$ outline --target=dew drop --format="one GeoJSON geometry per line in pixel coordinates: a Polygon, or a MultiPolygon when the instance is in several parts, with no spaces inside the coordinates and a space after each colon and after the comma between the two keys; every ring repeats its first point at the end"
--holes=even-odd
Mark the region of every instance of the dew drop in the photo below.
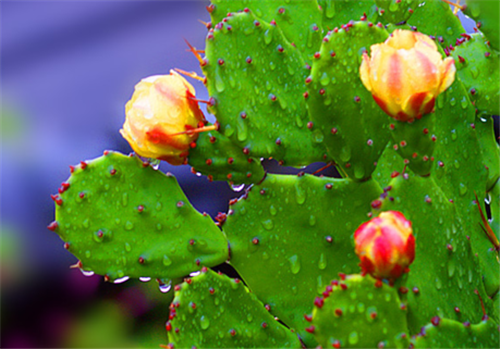
{"type": "Polygon", "coordinates": [[[163,258],[162,262],[164,266],[170,266],[172,263],[171,259],[166,255],[164,255],[163,258]]]}
{"type": "Polygon", "coordinates": [[[231,184],[231,189],[236,192],[239,192],[244,189],[245,185],[246,184],[237,185],[231,184]]]}
{"type": "Polygon", "coordinates": [[[207,330],[210,325],[210,321],[208,317],[202,316],[201,315],[200,322],[200,326],[202,330],[207,330]]]}
{"type": "Polygon", "coordinates": [[[127,206],[128,204],[128,193],[126,192],[125,191],[122,195],[122,204],[123,206],[127,206]]]}
{"type": "Polygon", "coordinates": [[[289,258],[289,260],[290,264],[292,273],[295,274],[299,273],[301,267],[300,262],[298,255],[294,255],[289,258]]]}
{"type": "Polygon", "coordinates": [[[125,277],[121,277],[114,280],[113,281],[114,284],[118,284],[123,283],[129,280],[130,278],[127,276],[123,276],[125,277]]]}
{"type": "Polygon", "coordinates": [[[325,257],[323,253],[321,253],[320,256],[318,263],[318,267],[320,270],[324,270],[326,268],[327,264],[326,258],[325,257]]]}
{"type": "Polygon", "coordinates": [[[270,219],[266,219],[268,220],[261,221],[262,226],[267,230],[272,230],[274,226],[273,221],[270,219]]]}
{"type": "Polygon", "coordinates": [[[160,284],[159,285],[159,289],[161,293],[168,293],[171,289],[171,281],[167,282],[169,283],[163,284],[164,283],[160,284]]]}
{"type": "Polygon", "coordinates": [[[358,343],[359,339],[358,333],[355,331],[354,331],[350,333],[349,336],[348,340],[349,344],[354,345],[358,343]]]}
{"type": "Polygon", "coordinates": [[[95,273],[92,271],[87,271],[80,268],[80,270],[84,276],[89,277],[94,275],[95,273]]]}

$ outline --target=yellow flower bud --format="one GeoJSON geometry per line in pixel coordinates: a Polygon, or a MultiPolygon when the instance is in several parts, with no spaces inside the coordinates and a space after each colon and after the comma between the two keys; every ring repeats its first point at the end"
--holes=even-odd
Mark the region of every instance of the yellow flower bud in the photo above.
{"type": "Polygon", "coordinates": [[[388,115],[397,120],[404,121],[410,121],[434,110],[435,98],[450,86],[454,80],[456,70],[453,58],[449,57],[443,60],[434,41],[422,33],[396,29],[384,43],[371,45],[371,58],[367,53],[363,53],[363,60],[360,67],[360,77],[364,86],[371,92],[375,101],[388,115]]]}
{"type": "Polygon", "coordinates": [[[184,78],[172,70],[169,75],[163,75],[151,76],[140,81],[136,86],[132,97],[127,103],[125,108],[126,114],[126,120],[120,132],[137,154],[145,157],[163,160],[175,165],[183,164],[186,160],[190,145],[197,140],[198,133],[185,133],[204,125],[205,119],[195,99],[194,101],[195,92],[193,86],[187,82],[184,78]]]}

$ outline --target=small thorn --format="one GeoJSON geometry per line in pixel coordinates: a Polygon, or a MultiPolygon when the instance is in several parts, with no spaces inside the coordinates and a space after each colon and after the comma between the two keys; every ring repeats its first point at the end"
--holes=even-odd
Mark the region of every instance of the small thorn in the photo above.
{"type": "Polygon", "coordinates": [[[198,73],[194,72],[188,72],[181,69],[175,68],[174,70],[179,73],[183,75],[191,77],[191,78],[196,79],[202,82],[205,82],[206,77],[202,77],[196,74],[198,73]]]}
{"type": "Polygon", "coordinates": [[[198,52],[187,40],[188,39],[184,39],[189,48],[189,52],[190,50],[195,56],[198,60],[200,64],[200,65],[204,65],[204,61],[203,59],[198,52]]]}
{"type": "Polygon", "coordinates": [[[78,261],[78,262],[70,266],[70,269],[73,269],[82,268],[83,266],[81,261],[78,261]]]}

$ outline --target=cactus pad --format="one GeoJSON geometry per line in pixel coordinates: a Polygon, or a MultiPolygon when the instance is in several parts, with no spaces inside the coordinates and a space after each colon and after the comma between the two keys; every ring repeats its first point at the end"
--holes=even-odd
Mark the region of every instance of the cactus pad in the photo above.
{"type": "Polygon", "coordinates": [[[369,49],[372,44],[383,42],[389,35],[384,29],[365,21],[349,24],[338,30],[329,33],[326,37],[313,64],[311,76],[307,78],[308,86],[308,96],[307,101],[311,118],[314,123],[312,133],[319,137],[324,138],[324,142],[330,154],[344,173],[357,180],[362,180],[369,178],[375,167],[377,161],[385,147],[390,137],[388,131],[389,118],[374,101],[370,93],[363,85],[359,76],[359,68],[361,61],[362,53],[369,49]]]}
{"type": "Polygon", "coordinates": [[[307,329],[313,333],[319,344],[324,348],[372,348],[376,347],[407,348],[409,343],[408,339],[406,313],[406,305],[401,302],[396,289],[374,279],[370,276],[364,277],[354,273],[340,280],[335,280],[327,287],[323,297],[316,299],[312,317],[311,326],[307,329]]]}
{"type": "Polygon", "coordinates": [[[105,152],[105,156],[80,164],[62,188],[66,188],[59,196],[56,209],[56,231],[65,242],[65,246],[80,260],[85,270],[91,270],[112,279],[127,277],[138,277],[173,278],[185,276],[194,270],[198,270],[200,265],[213,266],[224,262],[228,257],[227,242],[222,233],[209,216],[201,215],[192,207],[172,175],[165,175],[144,164],[136,157],[130,157],[114,152],[105,152]]]}
{"type": "Polygon", "coordinates": [[[316,345],[311,335],[304,330],[308,323],[304,320],[304,314],[309,313],[310,301],[323,292],[325,287],[339,272],[350,273],[358,271],[358,259],[354,252],[352,237],[353,232],[367,217],[371,200],[379,195],[381,190],[373,180],[360,183],[347,179],[320,178],[309,175],[300,176],[268,175],[262,183],[253,187],[246,197],[230,207],[230,213],[223,229],[230,242],[231,250],[230,262],[240,274],[250,288],[264,303],[269,304],[273,313],[289,326],[296,329],[308,347],[316,345]]]}
{"type": "Polygon", "coordinates": [[[281,324],[267,311],[262,303],[238,279],[231,279],[224,275],[220,275],[209,269],[203,269],[199,275],[195,276],[176,287],[175,297],[172,303],[169,319],[166,326],[169,338],[173,347],[188,348],[302,348],[298,336],[281,324]]]}
{"type": "Polygon", "coordinates": [[[308,119],[304,98],[306,69],[305,64],[298,50],[290,44],[277,24],[270,24],[259,19],[250,12],[242,12],[233,14],[215,25],[215,29],[210,31],[207,37],[206,50],[207,63],[202,67],[207,77],[207,87],[212,99],[211,111],[215,114],[221,126],[220,132],[244,149],[246,153],[254,157],[274,158],[292,166],[304,165],[322,160],[325,151],[321,142],[315,139],[306,126],[308,119]]]}

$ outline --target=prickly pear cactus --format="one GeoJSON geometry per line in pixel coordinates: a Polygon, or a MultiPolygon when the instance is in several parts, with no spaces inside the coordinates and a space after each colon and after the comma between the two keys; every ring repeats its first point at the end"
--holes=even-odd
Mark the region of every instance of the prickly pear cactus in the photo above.
{"type": "MultiPolygon", "coordinates": [[[[210,15],[205,51],[192,49],[206,77],[187,74],[204,82],[211,97],[207,102],[218,123],[186,126],[186,132],[163,134],[155,128],[155,139],[145,125],[144,137],[136,134],[128,138],[186,150],[180,156],[210,181],[249,184],[241,198],[231,201],[228,212],[213,219],[191,206],[172,174],[164,175],[132,153],[130,156],[107,151],[99,158],[71,167],[71,176],[53,197],[56,207],[55,221],[48,228],[64,239],[64,246],[79,259],[76,267],[103,275],[105,279],[117,283],[131,277],[157,278],[161,284],[174,284],[175,297],[166,316],[166,347],[499,347],[499,257],[500,153],[493,128],[493,116],[499,113],[498,9],[497,1],[467,1],[466,6],[441,0],[215,0],[207,8],[210,15]],[[336,167],[342,179],[302,173],[297,175],[276,174],[263,167],[261,160],[271,158],[279,161],[279,166],[304,166],[318,161],[336,167]],[[390,211],[394,217],[404,217],[411,235],[411,250],[398,250],[398,225],[381,219],[390,211]],[[382,223],[372,244],[358,237],[364,224],[377,216],[382,223]],[[407,253],[405,266],[392,257],[397,273],[385,275],[372,272],[389,262],[387,258],[407,253]],[[474,33],[467,33],[453,12],[464,11],[478,22],[474,33]],[[237,271],[239,279],[232,279],[210,269],[228,262],[237,271]],[[175,137],[180,134],[190,134],[190,144],[178,144],[175,137]],[[358,256],[371,261],[359,264],[358,256]]],[[[151,117],[179,123],[168,110],[151,117]]],[[[178,98],[188,98],[189,108],[193,108],[193,90],[178,98]]]]}

